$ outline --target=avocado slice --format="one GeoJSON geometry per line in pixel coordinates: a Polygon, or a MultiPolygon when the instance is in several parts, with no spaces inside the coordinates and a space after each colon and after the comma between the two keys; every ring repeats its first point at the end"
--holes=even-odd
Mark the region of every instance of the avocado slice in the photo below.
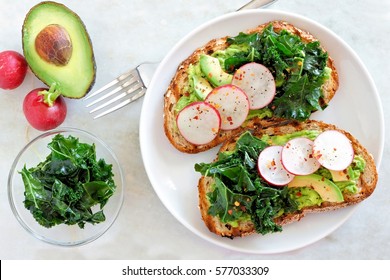
{"type": "Polygon", "coordinates": [[[337,171],[329,170],[331,174],[332,178],[333,181],[336,182],[345,181],[349,181],[350,179],[349,175],[347,170],[337,171]]]}
{"type": "Polygon", "coordinates": [[[198,76],[193,76],[192,79],[193,79],[194,89],[195,93],[199,99],[204,100],[207,96],[213,89],[209,83],[206,79],[198,76]]]}
{"type": "Polygon", "coordinates": [[[202,73],[206,76],[208,81],[213,85],[217,87],[223,85],[229,84],[232,82],[233,76],[234,75],[229,74],[224,71],[223,70],[220,64],[218,59],[209,55],[201,54],[199,60],[200,66],[202,73]]]}
{"type": "Polygon", "coordinates": [[[56,90],[60,92],[63,96],[71,98],[80,98],[89,92],[95,82],[96,72],[96,67],[93,49],[91,41],[84,24],[77,14],[72,11],[64,5],[54,2],[41,2],[30,9],[24,20],[22,31],[23,52],[29,66],[33,73],[44,83],[50,87],[54,85],[56,90]]]}
{"type": "Polygon", "coordinates": [[[317,174],[311,174],[309,175],[295,176],[293,180],[288,184],[288,187],[310,187],[314,189],[321,197],[324,201],[333,202],[340,202],[344,201],[342,193],[338,187],[331,181],[317,174]]]}

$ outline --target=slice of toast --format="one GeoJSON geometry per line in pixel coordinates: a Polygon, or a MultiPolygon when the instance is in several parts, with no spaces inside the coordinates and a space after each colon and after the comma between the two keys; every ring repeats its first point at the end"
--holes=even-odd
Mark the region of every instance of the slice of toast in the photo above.
{"type": "MultiPolygon", "coordinates": [[[[303,122],[292,122],[286,125],[276,126],[263,129],[257,129],[253,130],[253,135],[259,137],[263,135],[283,135],[303,130],[315,130],[319,131],[332,130],[337,130],[345,134],[352,144],[355,154],[363,157],[366,163],[364,171],[362,172],[357,185],[360,191],[355,194],[344,194],[344,201],[339,203],[324,202],[319,206],[314,206],[303,208],[299,212],[283,215],[274,220],[276,224],[281,226],[287,224],[298,221],[308,213],[329,211],[338,209],[361,202],[372,194],[376,186],[378,176],[376,166],[373,158],[369,152],[349,133],[343,130],[339,129],[335,126],[318,121],[311,120],[303,122]]],[[[214,232],[215,234],[231,238],[239,236],[245,236],[256,232],[252,221],[239,221],[237,226],[233,226],[227,223],[223,223],[217,216],[213,216],[208,213],[210,207],[210,203],[207,194],[213,190],[214,178],[202,176],[199,181],[198,187],[200,211],[204,222],[211,232],[214,232]]],[[[224,143],[220,149],[220,152],[234,150],[239,134],[224,143]]]]}
{"type": "MultiPolygon", "coordinates": [[[[228,37],[218,38],[210,41],[205,45],[197,49],[185,60],[179,65],[176,73],[172,79],[170,84],[164,96],[164,128],[166,136],[175,148],[182,152],[191,153],[196,153],[204,151],[216,146],[224,141],[233,135],[242,131],[246,128],[241,127],[231,130],[221,130],[215,139],[208,143],[203,145],[195,145],[185,140],[177,129],[176,120],[175,105],[182,96],[187,94],[186,89],[189,83],[188,72],[189,66],[197,63],[201,54],[211,54],[218,50],[226,49],[229,45],[227,41],[228,37]]],[[[291,33],[299,36],[304,43],[318,41],[314,36],[307,32],[300,29],[292,24],[282,21],[271,21],[263,24],[255,28],[246,31],[246,33],[251,33],[260,32],[270,24],[272,24],[275,32],[279,33],[283,29],[287,30],[291,33]]],[[[331,70],[331,77],[322,85],[323,92],[323,96],[320,101],[322,107],[326,106],[334,96],[339,85],[338,74],[332,58],[328,55],[327,65],[331,70]]],[[[246,127],[253,128],[257,126],[262,127],[272,124],[281,120],[280,118],[263,119],[255,118],[246,123],[246,127]]]]}

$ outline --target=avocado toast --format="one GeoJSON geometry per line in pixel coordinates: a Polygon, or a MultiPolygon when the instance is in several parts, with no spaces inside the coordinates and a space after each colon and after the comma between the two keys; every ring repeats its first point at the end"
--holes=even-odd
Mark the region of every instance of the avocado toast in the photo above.
{"type": "MultiPolygon", "coordinates": [[[[266,127],[287,119],[295,119],[301,121],[308,119],[312,112],[325,109],[339,87],[338,75],[332,59],[314,36],[287,22],[281,21],[271,21],[241,33],[235,37],[225,37],[211,40],[203,46],[197,49],[185,60],[180,64],[164,96],[164,129],[167,137],[173,146],[181,152],[196,153],[204,151],[216,146],[232,136],[249,128],[266,127]],[[214,112],[210,113],[203,105],[213,103],[208,100],[211,92],[220,94],[220,88],[236,92],[236,87],[242,87],[233,81],[240,80],[238,73],[241,68],[251,63],[264,66],[268,72],[272,74],[274,97],[270,103],[252,108],[249,97],[248,105],[240,103],[240,107],[248,111],[243,123],[223,129],[224,122],[230,121],[231,115],[224,117],[219,109],[219,115],[214,112]],[[214,126],[209,128],[209,137],[202,138],[189,136],[184,138],[186,127],[182,128],[178,126],[178,115],[187,107],[196,102],[201,102],[202,108],[193,107],[189,114],[181,114],[191,116],[193,120],[202,120],[198,115],[194,115],[195,110],[202,113],[207,110],[207,122],[213,121],[214,126]]],[[[202,131],[194,135],[205,135],[202,131]]],[[[271,87],[268,81],[265,87],[271,87]]],[[[184,121],[184,126],[188,125],[188,121],[184,121]]]]}
{"type": "MultiPolygon", "coordinates": [[[[219,150],[218,157],[213,163],[198,163],[194,169],[202,174],[198,186],[200,212],[203,220],[210,231],[218,235],[232,238],[238,236],[244,236],[255,233],[266,234],[281,231],[283,225],[298,221],[307,213],[328,211],[338,209],[361,202],[372,194],[376,186],[378,176],[374,160],[367,150],[349,133],[334,126],[318,121],[311,120],[303,122],[293,121],[287,124],[262,129],[258,128],[235,136],[226,141],[219,150]],[[288,180],[276,185],[280,179],[269,177],[269,173],[261,171],[262,166],[274,171],[275,160],[270,161],[269,165],[259,159],[264,150],[270,147],[281,147],[287,151],[294,138],[314,143],[313,150],[304,159],[304,163],[313,158],[313,163],[309,164],[310,169],[317,160],[322,163],[307,173],[307,167],[303,168],[299,165],[290,165],[300,161],[294,158],[281,159],[282,167],[294,168],[295,172],[305,175],[292,174],[288,180]],[[319,139],[328,132],[336,143],[340,143],[346,140],[346,145],[341,144],[341,153],[327,157],[323,144],[319,139]],[[334,161],[336,157],[347,160],[347,167],[338,165],[338,161],[334,161]],[[343,170],[330,170],[329,167],[343,170]],[[349,144],[353,151],[348,151],[349,144]]],[[[330,146],[330,153],[337,152],[338,146],[330,146]]]]}

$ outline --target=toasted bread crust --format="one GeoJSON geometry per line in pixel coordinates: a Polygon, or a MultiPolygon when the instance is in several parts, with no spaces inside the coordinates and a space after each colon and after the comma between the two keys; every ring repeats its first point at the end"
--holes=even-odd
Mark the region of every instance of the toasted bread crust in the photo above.
{"type": "MultiPolygon", "coordinates": [[[[294,121],[286,125],[275,126],[263,129],[257,129],[253,130],[253,135],[260,137],[265,134],[270,135],[281,135],[303,130],[317,130],[321,131],[332,130],[337,130],[341,132],[350,139],[356,155],[361,155],[366,162],[366,167],[359,180],[358,185],[360,192],[356,194],[344,194],[344,202],[336,203],[325,202],[320,206],[316,206],[304,208],[298,213],[290,214],[279,217],[274,221],[280,225],[284,225],[298,221],[308,213],[330,211],[346,207],[360,202],[369,197],[375,189],[378,178],[375,162],[372,156],[351,134],[332,125],[317,121],[311,120],[301,123],[294,121]]],[[[223,223],[216,217],[209,215],[208,211],[210,204],[207,198],[207,194],[212,190],[213,178],[201,176],[198,186],[200,212],[203,220],[210,231],[222,236],[231,237],[244,236],[255,233],[254,224],[250,221],[244,222],[240,222],[237,228],[230,225],[223,223]]],[[[236,135],[223,144],[219,151],[233,150],[235,146],[236,141],[239,135],[236,135]]]]}
{"type": "MultiPolygon", "coordinates": [[[[177,71],[164,95],[164,128],[166,136],[175,148],[182,152],[191,153],[196,153],[204,151],[216,146],[232,136],[245,130],[241,127],[236,129],[227,131],[221,130],[218,136],[212,141],[204,145],[194,145],[185,140],[181,135],[176,126],[176,115],[174,111],[175,105],[182,95],[186,94],[185,89],[189,82],[187,72],[190,65],[197,63],[201,54],[210,54],[218,50],[224,49],[228,47],[227,36],[225,37],[211,40],[205,45],[197,49],[185,60],[178,66],[177,71]]],[[[262,24],[255,28],[245,31],[249,33],[261,32],[267,26],[272,23],[275,31],[278,32],[284,28],[294,34],[298,35],[305,43],[309,42],[318,41],[314,36],[307,32],[300,29],[292,24],[282,21],[273,21],[262,24]]],[[[328,56],[327,66],[333,70],[330,78],[323,86],[324,97],[320,101],[322,106],[327,105],[333,97],[339,85],[338,75],[332,58],[328,56]]],[[[247,123],[247,127],[253,128],[257,126],[264,127],[270,124],[280,121],[280,119],[262,120],[256,118],[247,123]]]]}

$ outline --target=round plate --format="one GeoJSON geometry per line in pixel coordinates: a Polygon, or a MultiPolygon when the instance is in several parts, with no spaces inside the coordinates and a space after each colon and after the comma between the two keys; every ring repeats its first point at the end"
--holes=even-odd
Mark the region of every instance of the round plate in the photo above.
{"type": "Polygon", "coordinates": [[[362,62],[351,48],[330,30],[307,18],[294,14],[272,10],[248,10],[224,15],[204,24],[186,36],[170,51],[158,67],[146,94],[141,114],[140,129],[140,142],[143,161],[150,180],[157,194],[165,206],[180,222],[197,235],[213,243],[236,251],[256,253],[279,253],[297,249],[310,244],[328,235],[346,221],[353,212],[356,206],[345,208],[333,212],[308,215],[300,221],[283,227],[283,232],[263,236],[255,234],[244,238],[229,239],[218,236],[210,232],[202,221],[198,206],[197,183],[201,175],[193,170],[196,163],[213,161],[219,148],[193,155],[181,153],[170,144],[165,135],[163,127],[163,96],[179,64],[184,60],[196,49],[212,39],[227,36],[234,36],[241,32],[272,20],[285,20],[300,28],[308,31],[318,38],[334,60],[339,74],[340,88],[325,111],[314,113],[311,118],[334,124],[352,133],[373,155],[379,168],[384,145],[384,119],[380,99],[373,81],[362,62]]]}

